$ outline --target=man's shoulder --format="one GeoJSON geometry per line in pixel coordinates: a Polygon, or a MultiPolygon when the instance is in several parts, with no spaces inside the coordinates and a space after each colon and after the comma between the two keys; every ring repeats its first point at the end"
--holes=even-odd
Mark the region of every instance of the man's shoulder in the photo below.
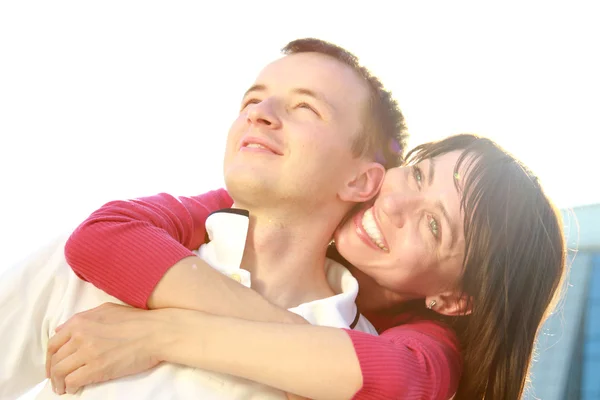
{"type": "Polygon", "coordinates": [[[377,330],[365,316],[361,314],[355,304],[357,294],[359,289],[358,282],[356,279],[346,267],[340,263],[328,257],[326,260],[325,268],[329,284],[336,294],[340,294],[343,293],[348,295],[345,301],[349,303],[347,306],[355,312],[355,318],[353,322],[349,327],[351,329],[360,331],[375,335],[377,335],[377,330]]]}
{"type": "Polygon", "coordinates": [[[337,294],[349,291],[358,291],[358,282],[348,269],[340,263],[330,258],[326,258],[325,269],[328,282],[334,292],[337,294]]]}

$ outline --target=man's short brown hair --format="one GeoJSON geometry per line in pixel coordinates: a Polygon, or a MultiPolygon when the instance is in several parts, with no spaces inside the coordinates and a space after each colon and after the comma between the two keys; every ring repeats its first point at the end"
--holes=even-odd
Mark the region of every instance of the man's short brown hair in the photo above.
{"type": "Polygon", "coordinates": [[[397,103],[393,98],[391,92],[385,89],[380,80],[371,74],[369,70],[360,64],[356,56],[343,48],[323,40],[312,38],[292,40],[282,49],[282,53],[286,55],[309,52],[319,53],[332,57],[353,69],[366,83],[370,92],[369,104],[362,132],[358,136],[353,144],[352,149],[356,156],[372,156],[387,168],[395,167],[403,163],[403,157],[406,145],[407,133],[403,115],[397,103]]]}

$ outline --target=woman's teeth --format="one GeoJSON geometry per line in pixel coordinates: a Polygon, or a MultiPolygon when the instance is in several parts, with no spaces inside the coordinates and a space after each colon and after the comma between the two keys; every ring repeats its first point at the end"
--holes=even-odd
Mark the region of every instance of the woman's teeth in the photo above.
{"type": "Polygon", "coordinates": [[[387,247],[384,244],[383,236],[376,223],[374,218],[373,211],[372,207],[364,212],[362,220],[362,226],[373,243],[383,250],[388,251],[387,247]]]}

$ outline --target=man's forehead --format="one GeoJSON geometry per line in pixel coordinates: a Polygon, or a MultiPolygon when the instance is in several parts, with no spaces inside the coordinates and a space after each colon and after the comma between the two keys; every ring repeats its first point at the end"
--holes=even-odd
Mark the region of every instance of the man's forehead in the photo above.
{"type": "Polygon", "coordinates": [[[317,53],[299,53],[285,56],[267,65],[258,75],[254,83],[251,87],[252,91],[275,92],[279,91],[292,92],[303,94],[311,94],[315,97],[325,99],[335,108],[342,108],[353,103],[363,104],[368,97],[368,90],[366,86],[353,70],[348,66],[330,56],[317,53]]]}
{"type": "Polygon", "coordinates": [[[303,88],[311,90],[315,92],[324,92],[333,89],[347,88],[351,90],[359,88],[364,85],[361,79],[351,67],[332,57],[318,53],[307,52],[287,55],[272,62],[262,69],[254,82],[258,84],[278,83],[291,85],[299,88],[303,88]]]}
{"type": "Polygon", "coordinates": [[[348,68],[350,67],[333,57],[323,54],[315,52],[301,52],[282,56],[274,60],[268,64],[262,69],[261,74],[268,72],[274,72],[283,70],[287,71],[291,69],[302,69],[308,67],[312,68],[308,72],[314,71],[323,73],[331,71],[335,71],[348,68]]]}

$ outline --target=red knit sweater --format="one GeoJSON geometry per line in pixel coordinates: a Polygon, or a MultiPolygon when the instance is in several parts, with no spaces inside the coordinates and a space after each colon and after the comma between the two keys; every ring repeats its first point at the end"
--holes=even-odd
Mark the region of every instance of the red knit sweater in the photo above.
{"type": "MultiPolygon", "coordinates": [[[[148,299],[157,284],[169,268],[185,257],[194,255],[191,251],[204,243],[205,237],[204,223],[211,211],[229,207],[234,203],[225,190],[221,189],[192,197],[175,197],[165,194],[128,201],[116,201],[108,203],[95,212],[76,229],[66,244],[65,253],[68,262],[78,275],[108,293],[131,305],[146,309],[148,299]]],[[[432,399],[447,400],[456,392],[461,372],[461,358],[457,338],[451,329],[435,322],[424,320],[416,320],[395,326],[393,321],[372,321],[381,332],[381,336],[373,336],[359,331],[345,330],[352,340],[360,365],[363,377],[363,386],[355,395],[354,399],[432,399]]]]}

